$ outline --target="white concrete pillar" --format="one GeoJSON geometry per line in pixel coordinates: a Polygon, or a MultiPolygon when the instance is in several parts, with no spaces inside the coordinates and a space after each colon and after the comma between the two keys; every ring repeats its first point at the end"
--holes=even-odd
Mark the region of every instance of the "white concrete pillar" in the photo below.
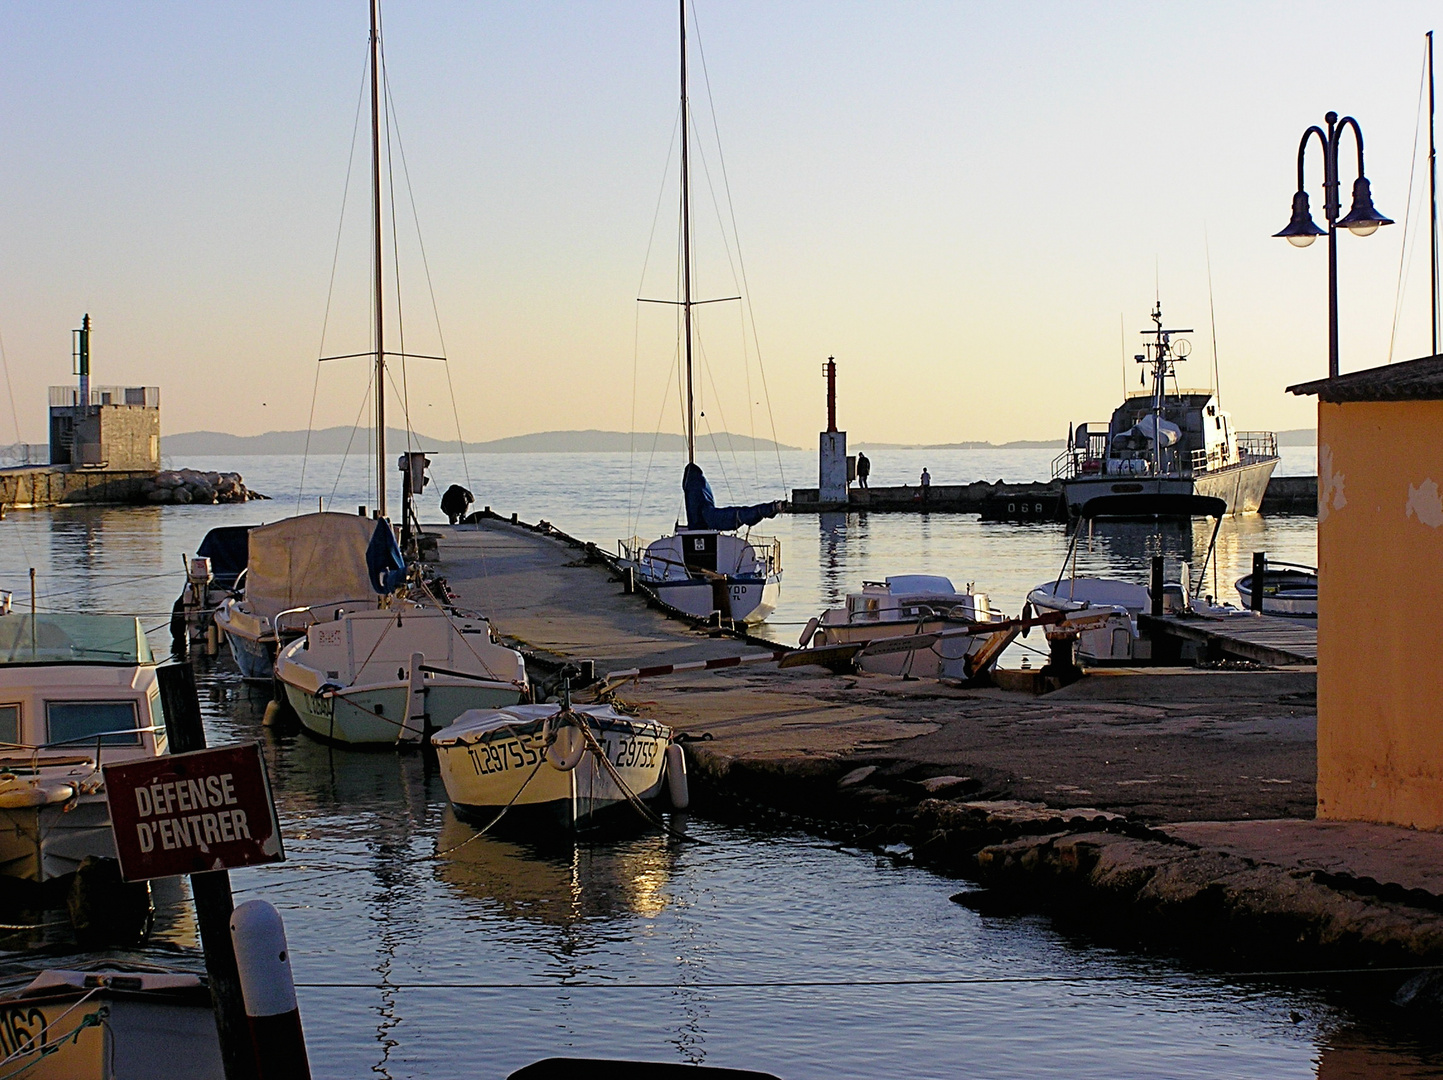
{"type": "Polygon", "coordinates": [[[820,434],[819,457],[819,501],[825,503],[846,503],[848,499],[847,439],[845,431],[825,431],[820,434]]]}

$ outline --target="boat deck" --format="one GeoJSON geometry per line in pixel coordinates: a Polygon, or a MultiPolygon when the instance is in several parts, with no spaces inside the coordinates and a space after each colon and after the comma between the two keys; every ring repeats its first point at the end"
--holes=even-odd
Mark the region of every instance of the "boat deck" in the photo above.
{"type": "Polygon", "coordinates": [[[1217,617],[1139,616],[1139,627],[1144,633],[1203,644],[1211,655],[1246,660],[1270,666],[1317,665],[1317,620],[1284,618],[1247,612],[1217,617]]]}

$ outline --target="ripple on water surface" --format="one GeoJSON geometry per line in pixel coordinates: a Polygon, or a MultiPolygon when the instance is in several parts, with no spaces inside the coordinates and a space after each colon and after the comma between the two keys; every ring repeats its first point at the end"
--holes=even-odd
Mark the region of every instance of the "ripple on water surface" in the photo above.
{"type": "MultiPolygon", "coordinates": [[[[473,834],[446,811],[443,787],[420,758],[329,750],[303,738],[272,738],[259,724],[268,691],[245,686],[224,660],[202,674],[202,699],[212,742],[263,739],[286,840],[288,863],[234,874],[238,898],[266,896],[284,911],[298,980],[357,985],[300,989],[316,1076],[492,1077],[551,1053],[644,1057],[766,1069],[785,1077],[1136,1077],[1439,1076],[1432,1053],[1350,1016],[1319,992],[1214,977],[1068,940],[1037,918],[986,918],[949,901],[957,882],[800,835],[691,820],[686,828],[707,844],[681,844],[648,834],[542,852],[504,839],[481,838],[438,857],[473,834]],[[973,980],[953,985],[864,985],[928,977],[973,980]],[[822,981],[826,986],[729,986],[725,984],[822,981]]],[[[248,506],[12,512],[0,556],[0,583],[25,600],[26,567],[37,566],[43,608],[134,612],[163,627],[179,585],[181,559],[212,525],[273,520],[314,504],[313,479],[325,465],[337,505],[368,502],[364,469],[313,462],[305,497],[296,498],[297,458],[214,461],[282,499],[248,506]]],[[[827,523],[814,518],[778,519],[789,565],[778,623],[801,621],[867,577],[923,569],[975,580],[1007,608],[1018,608],[1027,589],[1055,571],[1067,543],[1058,527],[985,526],[972,517],[874,516],[827,523]]],[[[675,513],[675,493],[658,479],[640,514],[628,501],[626,455],[495,455],[470,465],[479,502],[552,520],[577,535],[604,542],[637,521],[655,531],[675,513]]],[[[1225,581],[1259,546],[1311,563],[1312,521],[1252,519],[1224,526],[1225,581]]],[[[937,479],[1031,478],[1046,461],[982,455],[928,458],[937,479]]],[[[1131,574],[1155,536],[1099,536],[1080,558],[1084,564],[1131,574]]],[[[182,908],[168,908],[162,941],[194,950],[194,927],[182,908]]],[[[442,458],[438,489],[460,476],[460,463],[442,458]]],[[[1170,552],[1196,551],[1193,532],[1167,540],[1170,552]]],[[[804,476],[814,459],[794,454],[786,466],[804,476]]]]}

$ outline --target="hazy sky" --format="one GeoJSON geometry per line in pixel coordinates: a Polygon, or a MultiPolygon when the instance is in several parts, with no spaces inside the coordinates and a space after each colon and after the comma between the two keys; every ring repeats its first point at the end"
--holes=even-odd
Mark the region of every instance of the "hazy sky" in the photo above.
{"type": "MultiPolygon", "coordinates": [[[[698,2],[697,16],[778,436],[811,447],[823,419],[822,360],[835,353],[841,366],[841,423],[858,440],[905,442],[1060,437],[1070,420],[1105,419],[1124,388],[1120,316],[1133,354],[1159,284],[1168,324],[1196,328],[1184,382],[1206,385],[1212,356],[1204,233],[1209,237],[1224,404],[1243,427],[1310,427],[1315,406],[1282,388],[1326,373],[1326,244],[1299,251],[1270,236],[1288,221],[1299,135],[1330,108],[1358,116],[1377,207],[1400,224],[1339,245],[1343,370],[1385,363],[1392,333],[1425,32],[1437,6],[1312,4],[698,2]]],[[[6,3],[0,6],[0,191],[0,325],[24,439],[44,438],[44,386],[70,381],[70,331],[87,310],[95,320],[95,381],[161,384],[164,431],[305,428],[308,420],[366,47],[366,4],[349,3],[6,3]]],[[[678,430],[674,387],[661,414],[675,343],[671,310],[634,301],[674,292],[675,211],[676,7],[669,2],[390,2],[384,9],[389,80],[466,439],[477,440],[552,428],[628,428],[636,366],[636,428],[678,430]]],[[[761,381],[730,303],[703,312],[708,424],[769,434],[761,381]]],[[[358,149],[324,349],[354,352],[368,345],[365,155],[358,149]]],[[[734,294],[706,176],[721,177],[710,136],[696,165],[700,295],[734,294]]],[[[408,349],[436,352],[435,320],[403,193],[401,269],[408,349]]],[[[364,361],[337,361],[320,371],[316,426],[353,423],[368,385],[364,361]]],[[[1418,230],[1393,358],[1428,353],[1427,234],[1418,230]]],[[[444,369],[419,361],[408,370],[413,425],[424,434],[454,434],[444,369]]],[[[699,54],[694,53],[694,114],[710,125],[699,54]]],[[[1315,207],[1321,203],[1321,158],[1310,148],[1309,183],[1315,207]]],[[[1426,169],[1419,164],[1412,211],[1426,218],[1426,169]]],[[[13,424],[0,399],[0,442],[13,424]]]]}

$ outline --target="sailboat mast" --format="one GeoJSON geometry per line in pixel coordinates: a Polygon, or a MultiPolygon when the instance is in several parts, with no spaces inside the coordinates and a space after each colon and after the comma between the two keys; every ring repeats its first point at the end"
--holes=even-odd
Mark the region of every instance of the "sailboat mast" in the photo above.
{"type": "Polygon", "coordinates": [[[1439,351],[1439,251],[1438,245],[1436,151],[1434,127],[1435,101],[1434,90],[1433,33],[1430,29],[1427,33],[1427,59],[1429,94],[1429,155],[1430,177],[1431,307],[1432,355],[1437,355],[1439,351]]]}
{"type": "Polygon", "coordinates": [[[382,213],[379,72],[379,35],[378,0],[371,0],[370,11],[372,160],[372,181],[374,252],[375,371],[374,376],[375,410],[376,480],[377,485],[376,512],[383,517],[387,516],[386,494],[385,373],[383,286],[382,213]]]}
{"type": "Polygon", "coordinates": [[[680,14],[681,150],[681,194],[683,269],[683,303],[685,338],[685,369],[687,413],[686,420],[686,432],[688,464],[695,464],[695,412],[693,382],[692,282],[690,239],[689,118],[686,31],[686,0],[679,0],[680,14]]]}

